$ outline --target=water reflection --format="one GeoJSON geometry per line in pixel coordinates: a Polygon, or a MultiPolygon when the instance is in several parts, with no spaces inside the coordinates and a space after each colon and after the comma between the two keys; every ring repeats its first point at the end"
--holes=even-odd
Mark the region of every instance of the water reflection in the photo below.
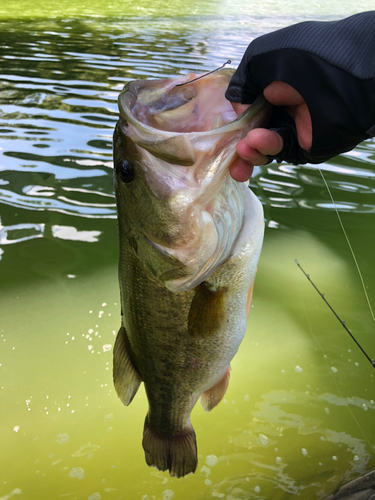
{"type": "Polygon", "coordinates": [[[8,226],[2,226],[0,222],[0,245],[12,244],[21,242],[26,241],[30,239],[43,237],[44,233],[45,225],[43,224],[35,224],[25,223],[16,225],[8,226]]]}
{"type": "MultiPolygon", "coordinates": [[[[242,29],[231,30],[239,18],[227,16],[223,19],[211,16],[210,21],[220,23],[221,29],[197,30],[203,20],[179,18],[178,22],[159,18],[154,20],[155,26],[145,30],[143,20],[106,20],[105,27],[102,21],[85,19],[77,20],[34,21],[32,26],[21,23],[15,31],[12,21],[2,23],[2,57],[4,73],[0,87],[1,111],[0,136],[2,140],[3,158],[0,168],[2,189],[0,195],[2,202],[19,208],[56,211],[86,217],[115,217],[114,204],[103,202],[100,192],[109,196],[113,195],[111,172],[112,167],[111,138],[114,125],[117,119],[117,96],[124,83],[130,79],[168,76],[181,72],[210,70],[229,58],[240,58],[247,43],[239,36],[242,29]],[[62,189],[74,186],[75,190],[85,189],[91,202],[61,194],[62,189]],[[155,28],[166,22],[169,28],[161,31],[155,28]],[[89,186],[84,182],[88,177],[93,183],[89,186]],[[55,29],[47,29],[49,23],[55,29]]],[[[252,183],[263,203],[279,208],[333,209],[318,173],[313,169],[273,164],[259,170],[252,183]]],[[[374,174],[374,142],[368,141],[354,151],[321,166],[325,173],[339,210],[357,212],[372,212],[375,207],[370,197],[358,199],[354,194],[372,194],[374,174]],[[329,173],[333,173],[335,177],[332,181],[329,173]]],[[[247,19],[253,31],[246,34],[248,39],[259,34],[259,25],[247,19]]],[[[261,19],[270,30],[270,17],[261,19]]]]}

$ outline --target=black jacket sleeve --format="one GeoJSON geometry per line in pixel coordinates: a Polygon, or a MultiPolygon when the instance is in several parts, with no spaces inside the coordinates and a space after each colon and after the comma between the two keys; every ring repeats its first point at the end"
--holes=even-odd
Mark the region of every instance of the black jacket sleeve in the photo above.
{"type": "Polygon", "coordinates": [[[303,22],[257,38],[249,46],[226,91],[226,98],[231,101],[251,104],[260,93],[273,81],[282,81],[294,87],[303,97],[310,111],[313,133],[311,150],[307,152],[299,146],[294,122],[284,109],[275,107],[269,127],[277,132],[282,136],[284,143],[283,151],[275,158],[279,161],[285,160],[294,164],[313,163],[320,163],[340,153],[351,150],[360,142],[375,135],[375,10],[358,14],[343,20],[328,22],[303,22]]]}

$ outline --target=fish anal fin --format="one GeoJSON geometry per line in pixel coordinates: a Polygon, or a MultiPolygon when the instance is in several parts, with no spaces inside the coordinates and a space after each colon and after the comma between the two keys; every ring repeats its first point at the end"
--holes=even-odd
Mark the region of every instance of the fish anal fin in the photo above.
{"type": "Polygon", "coordinates": [[[144,449],[146,462],[149,466],[155,467],[161,471],[169,470],[170,475],[178,478],[195,472],[197,465],[197,450],[195,432],[191,425],[179,433],[172,435],[159,432],[150,426],[148,416],[146,416],[142,445],[144,449]]]}
{"type": "Polygon", "coordinates": [[[113,377],[115,390],[118,396],[124,405],[128,406],[133,399],[138,389],[142,379],[134,365],[129,354],[129,344],[126,333],[125,328],[121,327],[117,335],[113,353],[113,377]]]}
{"type": "Polygon", "coordinates": [[[201,397],[201,402],[203,409],[207,412],[211,411],[215,406],[217,406],[224,396],[229,385],[230,371],[231,369],[229,365],[226,371],[220,381],[208,390],[203,393],[201,397]]]}
{"type": "Polygon", "coordinates": [[[226,288],[224,287],[216,290],[212,288],[205,282],[202,282],[199,286],[197,291],[193,298],[190,309],[188,319],[188,334],[194,337],[209,337],[217,332],[221,325],[227,321],[227,311],[225,305],[226,288]]]}

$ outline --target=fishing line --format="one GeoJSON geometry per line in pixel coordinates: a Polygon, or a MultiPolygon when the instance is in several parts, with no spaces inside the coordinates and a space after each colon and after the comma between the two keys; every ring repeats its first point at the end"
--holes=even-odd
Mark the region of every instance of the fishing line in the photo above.
{"type": "Polygon", "coordinates": [[[348,328],[345,323],[338,315],[331,305],[329,303],[325,297],[323,293],[320,292],[320,291],[311,279],[310,277],[304,270],[297,260],[295,260],[295,262],[302,272],[306,277],[321,297],[328,306],[333,313],[350,336],[360,349],[365,356],[369,361],[374,368],[375,368],[375,360],[370,358],[362,347],[356,339],[348,328]]]}
{"type": "MultiPolygon", "coordinates": [[[[344,234],[349,247],[360,277],[362,285],[373,320],[375,321],[374,314],[365,287],[364,281],[357,261],[339,214],[337,207],[330,190],[321,170],[318,169],[326,187],[335,209],[337,217],[344,234]]],[[[331,310],[354,341],[375,369],[375,360],[372,360],[363,349],[346,326],[344,321],[340,318],[325,298],[324,296],[312,281],[309,275],[301,267],[297,260],[294,260],[300,269],[310,282],[331,310]]],[[[362,434],[363,434],[364,438],[368,445],[372,455],[375,456],[374,449],[361,425],[348,404],[346,407],[362,434]]],[[[324,351],[317,338],[313,332],[309,321],[308,320],[307,312],[301,295],[300,295],[305,315],[308,322],[310,332],[323,355],[324,355],[324,351]]],[[[341,391],[337,382],[334,377],[332,377],[338,393],[342,397],[341,391]]],[[[328,362],[325,358],[326,365],[328,366],[328,362]]]]}
{"type": "MultiPolygon", "coordinates": [[[[326,365],[329,369],[329,365],[323,349],[320,343],[317,338],[313,332],[307,313],[305,305],[303,298],[301,294],[299,294],[302,304],[303,308],[308,324],[309,329],[312,336],[318,347],[322,353],[326,365]]],[[[352,410],[349,405],[351,401],[348,401],[346,408],[358,427],[369,447],[372,455],[375,456],[374,450],[372,445],[368,438],[366,433],[355,416],[352,410]]],[[[341,398],[345,399],[344,398],[335,377],[331,373],[332,379],[336,387],[336,389],[341,398]]]]}
{"type": "Polygon", "coordinates": [[[223,65],[218,68],[215,69],[198,77],[189,81],[175,85],[176,87],[192,83],[193,82],[205,77],[225,67],[226,65],[231,64],[231,60],[227,60],[223,65]]]}
{"type": "Polygon", "coordinates": [[[348,237],[342,222],[338,211],[337,206],[333,198],[332,194],[326,181],[323,175],[323,173],[320,168],[319,171],[326,187],[330,197],[335,209],[337,217],[347,242],[350,250],[358,272],[359,274],[363,289],[368,305],[373,320],[375,323],[375,316],[368,296],[363,278],[356,258],[348,237]]]}

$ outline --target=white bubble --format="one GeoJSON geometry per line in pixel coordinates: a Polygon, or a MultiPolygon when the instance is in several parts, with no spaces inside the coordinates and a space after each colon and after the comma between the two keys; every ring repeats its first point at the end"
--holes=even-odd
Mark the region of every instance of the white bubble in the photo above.
{"type": "Polygon", "coordinates": [[[205,461],[208,466],[212,467],[216,465],[218,461],[218,458],[214,455],[208,455],[207,457],[206,455],[205,461]]]}
{"type": "Polygon", "coordinates": [[[359,456],[358,455],[354,455],[353,460],[355,461],[359,461],[359,456]]]}
{"type": "Polygon", "coordinates": [[[262,445],[267,445],[269,440],[268,437],[262,434],[259,434],[259,439],[262,445]]]}
{"type": "Polygon", "coordinates": [[[261,490],[259,486],[255,486],[254,488],[254,492],[259,494],[261,490]]]}
{"type": "Polygon", "coordinates": [[[298,365],[296,365],[296,367],[294,369],[295,372],[298,373],[304,372],[303,371],[303,369],[298,365]]]}
{"type": "Polygon", "coordinates": [[[247,393],[244,397],[244,401],[249,401],[249,396],[247,393]]]}
{"type": "MultiPolygon", "coordinates": [[[[23,493],[22,492],[21,489],[17,488],[14,488],[10,493],[6,495],[1,497],[1,500],[6,500],[10,498],[14,495],[18,495],[23,493]]],[[[6,484],[6,483],[7,482],[3,483],[6,484]]]]}
{"type": "Polygon", "coordinates": [[[72,457],[80,457],[91,454],[96,451],[100,449],[100,446],[93,444],[91,444],[90,442],[82,446],[81,447],[81,448],[72,454],[72,457]]]}
{"type": "Polygon", "coordinates": [[[107,304],[106,303],[102,303],[102,307],[105,307],[107,304]]]}
{"type": "Polygon", "coordinates": [[[93,348],[93,346],[92,345],[88,345],[88,349],[90,352],[93,348]]]}
{"type": "Polygon", "coordinates": [[[87,500],[100,500],[101,498],[101,496],[99,492],[96,492],[92,493],[92,494],[88,496],[87,500]]]}
{"type": "Polygon", "coordinates": [[[163,500],[171,500],[173,498],[174,494],[175,493],[171,490],[167,489],[168,490],[164,490],[162,496],[163,500]]]}
{"type": "Polygon", "coordinates": [[[301,448],[301,453],[305,456],[307,456],[308,453],[306,449],[305,448],[301,448]]]}
{"type": "Polygon", "coordinates": [[[85,475],[84,470],[83,468],[79,467],[73,467],[70,471],[68,475],[70,477],[79,479],[83,479],[85,475]]]}
{"type": "Polygon", "coordinates": [[[207,478],[211,473],[212,472],[210,468],[205,465],[203,465],[200,470],[200,472],[206,475],[207,478]]]}
{"type": "Polygon", "coordinates": [[[102,346],[102,348],[103,352],[107,352],[111,350],[112,346],[111,344],[106,344],[102,346]]]}
{"type": "Polygon", "coordinates": [[[276,457],[275,462],[276,460],[276,463],[280,464],[282,461],[281,457],[276,457]]]}
{"type": "Polygon", "coordinates": [[[335,367],[333,366],[332,365],[331,370],[333,373],[337,373],[338,371],[339,370],[335,367]]]}
{"type": "Polygon", "coordinates": [[[332,456],[332,460],[337,461],[337,456],[332,456]]]}
{"type": "Polygon", "coordinates": [[[56,438],[56,442],[59,442],[57,443],[62,444],[68,441],[69,440],[69,436],[65,433],[59,433],[61,434],[57,434],[56,438]]]}
{"type": "Polygon", "coordinates": [[[361,403],[363,404],[361,405],[363,409],[363,410],[367,411],[368,409],[367,405],[365,403],[361,403]]]}
{"type": "Polygon", "coordinates": [[[17,433],[19,431],[20,427],[20,426],[17,425],[13,427],[13,431],[17,433]]]}

